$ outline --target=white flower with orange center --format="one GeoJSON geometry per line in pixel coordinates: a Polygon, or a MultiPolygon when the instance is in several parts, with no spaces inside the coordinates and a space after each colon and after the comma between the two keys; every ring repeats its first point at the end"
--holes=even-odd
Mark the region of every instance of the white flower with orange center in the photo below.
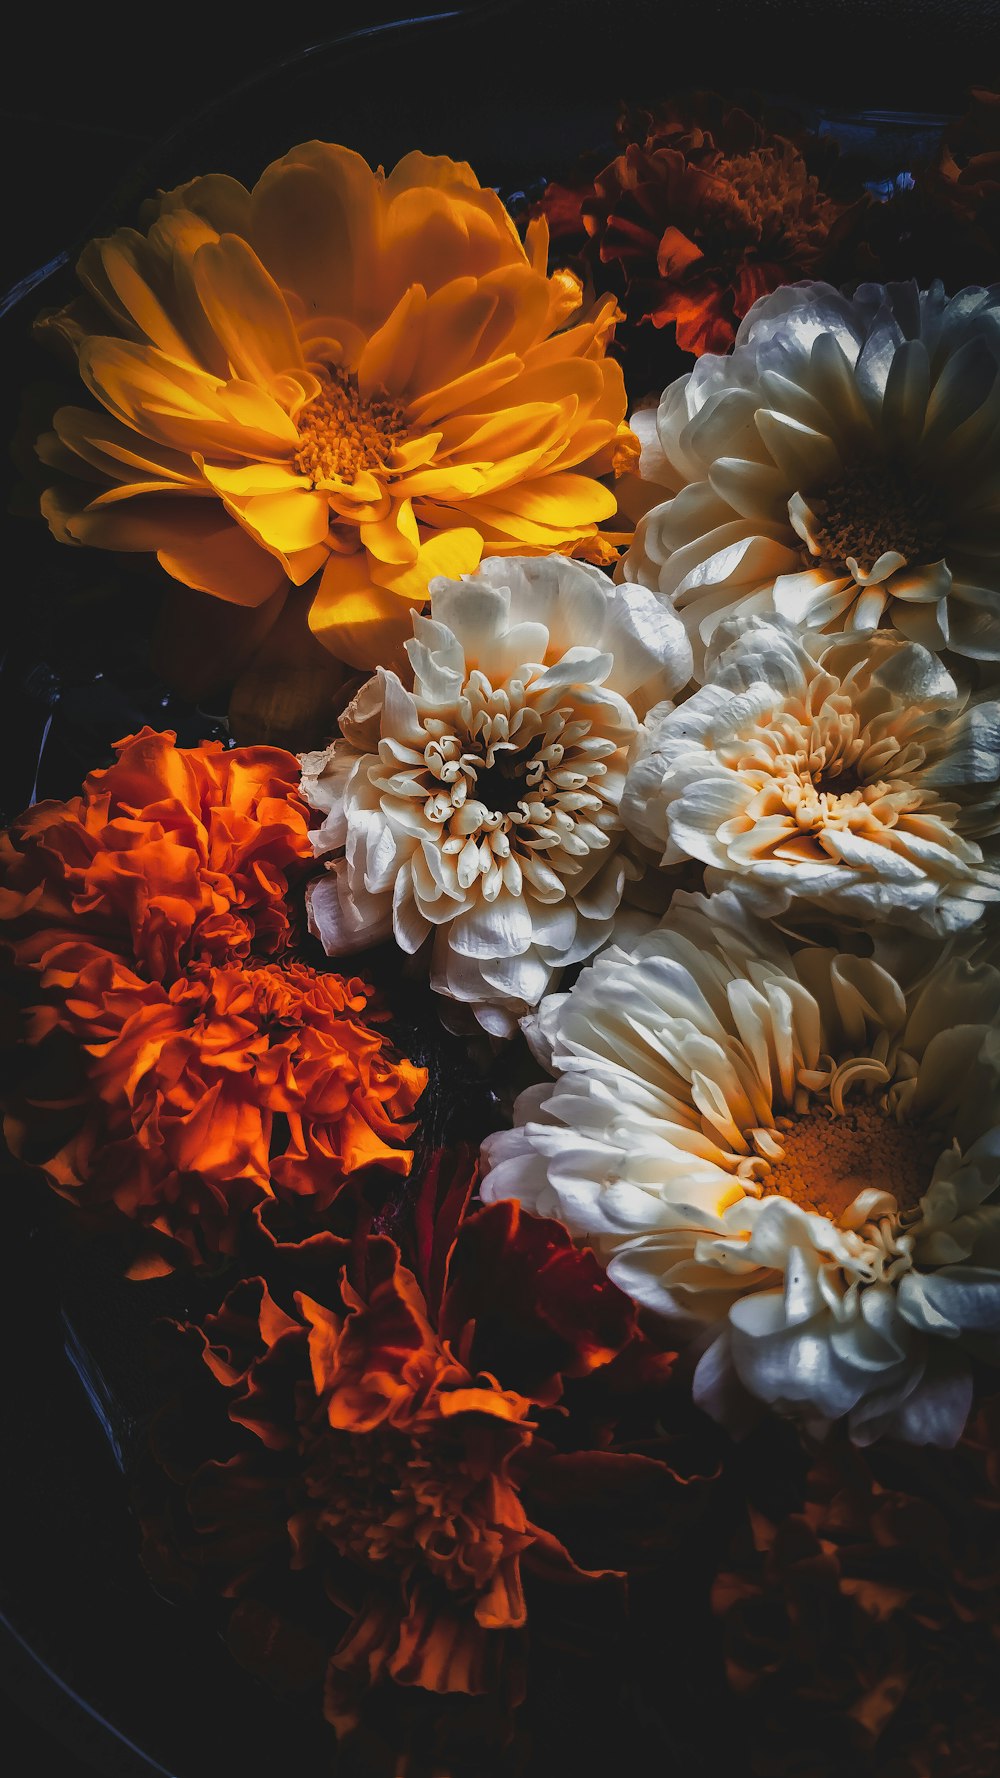
{"type": "Polygon", "coordinates": [[[706,866],[708,888],[732,887],[760,915],[782,915],[797,901],[865,921],[880,918],[945,932],[975,923],[987,902],[1000,899],[997,835],[1000,830],[1000,702],[961,691],[938,657],[887,630],[864,636],[797,635],[786,621],[759,617],[720,624],[707,653],[704,686],[681,704],[655,707],[646,718],[641,752],[630,769],[622,804],[624,823],[669,866],[693,858],[706,866]]]}
{"type": "Polygon", "coordinates": [[[597,1252],[620,1287],[705,1346],[694,1381],[696,1398],[721,1420],[738,1425],[748,1394],[819,1429],[844,1417],[856,1443],[886,1435],[950,1445],[960,1434],[971,1396],[968,1353],[1000,1360],[1000,971],[950,944],[859,940],[866,954],[810,947],[795,951],[728,892],[710,898],[678,893],[662,926],[630,947],[608,946],[565,995],[551,995],[524,1029],[556,1079],[518,1097],[515,1128],[486,1139],[483,1199],[515,1197],[536,1214],[557,1217],[597,1252]]]}
{"type": "Polygon", "coordinates": [[[472,571],[483,555],[561,551],[612,560],[615,546],[597,528],[615,512],[615,497],[601,479],[634,455],[621,368],[605,355],[618,311],[610,296],[583,315],[577,279],[547,275],[547,225],[533,223],[526,247],[495,191],[482,188],[468,164],[412,152],[387,175],[343,146],[309,141],[270,165],[251,191],[223,175],[195,179],[152,204],[147,232],[127,228],[87,246],[78,265],[84,296],[39,323],[40,333],[74,355],[94,405],[60,407],[37,449],[56,476],[41,505],[60,541],[155,555],[175,580],[243,607],[279,606],[289,587],[315,581],[310,627],[338,658],[367,669],[395,657],[432,576],[472,571]]]}
{"type": "Polygon", "coordinates": [[[664,392],[657,411],[644,410],[633,419],[643,443],[640,472],[651,488],[670,493],[643,516],[624,564],[625,578],[658,590],[681,615],[693,643],[697,677],[715,626],[730,612],[777,611],[803,628],[869,632],[885,622],[935,653],[947,649],[978,660],[1000,660],[1000,287],[968,288],[949,300],[939,283],[920,293],[913,284],[860,286],[852,299],[821,282],[782,287],[752,305],[729,356],[708,354],[664,392]]]}
{"type": "Polygon", "coordinates": [[[430,616],[413,618],[414,637],[407,643],[413,686],[381,668],[340,719],[341,736],[327,751],[303,756],[302,795],[326,817],[312,840],[331,868],[309,891],[309,925],[334,957],[362,949],[391,935],[406,952],[426,951],[433,989],[471,1007],[484,1029],[504,1037],[543,995],[559,970],[592,954],[610,935],[629,869],[618,805],[640,725],[632,702],[680,688],[690,673],[690,652],[681,624],[649,593],[626,594],[595,568],[557,556],[487,561],[477,576],[432,582],[430,616]]]}

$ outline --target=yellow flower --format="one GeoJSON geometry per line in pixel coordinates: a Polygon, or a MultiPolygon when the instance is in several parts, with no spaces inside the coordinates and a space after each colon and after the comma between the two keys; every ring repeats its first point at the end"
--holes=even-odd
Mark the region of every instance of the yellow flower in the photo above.
{"type": "Polygon", "coordinates": [[[85,296],[38,326],[74,351],[83,380],[101,407],[61,407],[37,450],[60,477],[43,497],[43,510],[57,539],[127,551],[151,551],[177,581],[243,606],[259,606],[286,586],[318,579],[309,624],[333,654],[360,668],[388,661],[411,630],[410,607],[423,603],[431,576],[472,573],[484,554],[603,554],[596,527],[615,512],[615,498],[596,477],[611,472],[628,438],[622,372],[605,354],[617,311],[611,298],[580,319],[578,290],[546,275],[546,225],[532,225],[526,250],[496,193],[480,187],[469,165],[413,152],[387,176],[344,147],[311,141],[269,166],[252,191],[221,175],[203,177],[160,197],[146,234],[128,229],[89,244],[78,263],[85,296]]]}

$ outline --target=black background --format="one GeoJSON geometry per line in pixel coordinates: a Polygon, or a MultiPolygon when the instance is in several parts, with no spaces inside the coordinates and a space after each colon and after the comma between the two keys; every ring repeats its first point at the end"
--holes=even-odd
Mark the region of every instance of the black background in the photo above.
{"type": "MultiPolygon", "coordinates": [[[[97,229],[108,204],[143,190],[144,167],[157,165],[156,144],[174,131],[184,132],[223,95],[320,40],[440,9],[478,15],[473,33],[431,34],[433,68],[420,33],[413,34],[412,85],[402,100],[413,146],[476,155],[452,140],[448,93],[475,94],[475,111],[484,139],[501,140],[512,113],[521,132],[536,126],[547,141],[550,120],[602,99],[611,118],[619,98],[705,85],[726,92],[749,86],[850,110],[864,108],[943,112],[961,109],[968,86],[1000,83],[1000,0],[697,0],[683,7],[671,1],[516,0],[478,6],[466,0],[425,5],[359,0],[355,6],[244,8],[208,4],[54,9],[28,2],[5,24],[2,132],[4,203],[0,228],[0,290],[8,288],[97,229]]],[[[10,1642],[0,1653],[0,1743],[10,1778],[88,1778],[97,1768],[80,1757],[81,1744],[93,1750],[85,1720],[38,1674],[31,1656],[10,1642]]],[[[369,151],[359,132],[378,143],[384,100],[373,80],[365,93],[341,91],[330,81],[327,136],[369,151]]],[[[74,1432],[114,1485],[114,1473],[80,1395],[74,1432]]],[[[4,1438],[30,1454],[33,1429],[13,1426],[5,1413],[4,1438]]]]}

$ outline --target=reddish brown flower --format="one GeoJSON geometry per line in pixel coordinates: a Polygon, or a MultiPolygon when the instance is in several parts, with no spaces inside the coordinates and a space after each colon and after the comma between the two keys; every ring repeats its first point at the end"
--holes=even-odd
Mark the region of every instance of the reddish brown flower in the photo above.
{"type": "Polygon", "coordinates": [[[618,128],[625,148],[594,180],[590,191],[552,183],[541,203],[556,239],[572,230],[574,211],[595,243],[601,264],[618,268],[624,308],[631,323],[650,322],[658,329],[674,323],[678,347],[695,354],[728,351],[740,321],[757,297],[810,272],[841,207],[821,190],[796,143],[711,95],[701,93],[686,106],[667,105],[654,112],[624,113],[618,128]]]}
{"type": "Polygon", "coordinates": [[[945,1772],[967,1778],[995,1778],[1000,1750],[1000,1718],[995,1703],[1000,1611],[1000,1396],[982,1402],[955,1452],[882,1443],[864,1451],[831,1445],[810,1467],[798,1510],[782,1514],[753,1510],[735,1561],[715,1581],[714,1603],[724,1622],[729,1680],[737,1695],[754,1774],[830,1778],[848,1769],[871,1778],[934,1778],[945,1772]]]}
{"type": "Polygon", "coordinates": [[[633,1307],[559,1224],[522,1217],[516,1204],[503,1202],[472,1215],[458,1231],[440,1300],[426,1297],[391,1239],[373,1235],[359,1248],[326,1233],[274,1252],[272,1280],[252,1279],[231,1292],[218,1315],[184,1331],[208,1370],[199,1417],[189,1390],[160,1421],[156,1454],[180,1488],[171,1513],[145,1503],[146,1559],[155,1576],[175,1583],[198,1573],[218,1591],[240,1599],[230,1629],[237,1648],[267,1670],[261,1614],[285,1585],[284,1604],[271,1611],[271,1646],[285,1647],[289,1573],[322,1584],[323,1611],[309,1620],[330,1638],[324,1709],[341,1734],[370,1719],[373,1697],[391,1712],[400,1686],[447,1699],[459,1694],[512,1704],[521,1696],[525,1624],[538,1631],[531,1603],[570,1586],[615,1594],[624,1571],[678,1545],[705,1490],[660,1439],[657,1456],[630,1452],[615,1443],[615,1423],[642,1398],[648,1426],[673,1362],[638,1333],[633,1307]]]}
{"type": "Polygon", "coordinates": [[[0,914],[15,963],[44,971],[48,952],[67,940],[125,959],[149,981],[172,981],[192,963],[222,964],[255,954],[274,955],[289,941],[287,896],[290,882],[302,874],[312,855],[308,837],[309,813],[297,791],[299,768],[294,755],[263,745],[227,750],[217,741],[188,749],[177,748],[174,734],[146,730],[119,743],[114,765],[88,775],[81,795],[66,803],[42,802],[20,817],[0,840],[0,914]]]}
{"type": "MultiPolygon", "coordinates": [[[[304,1204],[314,1217],[326,1211],[348,1178],[372,1164],[405,1174],[413,1157],[402,1145],[414,1126],[406,1121],[426,1083],[426,1072],[397,1056],[375,1024],[385,1016],[368,1005],[372,990],[362,981],[314,971],[300,963],[198,968],[168,984],[145,980],[117,958],[81,942],[58,945],[46,952],[47,1004],[32,1010],[30,1029],[35,1040],[63,1031],[76,1040],[83,1063],[78,1119],[63,1144],[44,1157],[45,1170],[61,1195],[88,1208],[114,1206],[145,1235],[133,1274],[167,1270],[179,1244],[194,1261],[233,1249],[240,1213],[275,1196],[304,1204]]],[[[65,1090],[42,1069],[40,1084],[29,1091],[36,1143],[47,1126],[46,1104],[65,1090]]]]}

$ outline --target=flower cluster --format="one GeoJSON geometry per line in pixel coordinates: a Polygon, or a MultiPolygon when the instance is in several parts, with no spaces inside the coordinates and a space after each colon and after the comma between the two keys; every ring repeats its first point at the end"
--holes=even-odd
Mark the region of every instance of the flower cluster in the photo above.
{"type": "Polygon", "coordinates": [[[279,1688],[315,1689],[349,1772],[411,1778],[511,1778],[563,1769],[714,1771],[739,1762],[763,1778],[992,1776],[995,1766],[1000,1307],[1000,300],[997,99],[981,93],[932,154],[880,192],[814,131],[704,95],[622,112],[618,153],[524,198],[526,233],[466,164],[413,152],[387,175],[341,145],[296,146],[248,188],[214,174],[159,195],[142,220],[83,251],[80,296],[38,323],[92,397],[57,410],[38,442],[49,528],[60,541],[157,556],[175,656],[193,621],[205,646],[240,631],[232,658],[189,677],[229,687],[232,748],[142,729],[68,801],[40,801],[0,839],[5,986],[16,1005],[5,1136],[139,1280],[177,1269],[172,1363],[137,1470],[145,1564],[158,1582],[208,1600],[239,1659],[279,1688]],[[634,1717],[657,1743],[653,1759],[619,1728],[634,1717]]]}
{"type": "Polygon", "coordinates": [[[8,943],[25,1012],[28,1070],[8,1106],[7,1136],[15,1150],[44,1165],[57,1191],[90,1209],[112,1206],[142,1231],[135,1272],[165,1270],[181,1249],[197,1260],[233,1248],[241,1211],[277,1194],[324,1212],[350,1175],[373,1163],[406,1171],[408,1123],[426,1074],[394,1054],[366,1012],[371,991],[362,981],[323,974],[290,959],[289,878],[301,880],[310,852],[306,809],[294,789],[295,761],[274,749],[175,748],[173,736],[145,732],[120,744],[117,763],[88,777],[82,796],[66,804],[38,804],[4,837],[2,863],[8,943]]]}

